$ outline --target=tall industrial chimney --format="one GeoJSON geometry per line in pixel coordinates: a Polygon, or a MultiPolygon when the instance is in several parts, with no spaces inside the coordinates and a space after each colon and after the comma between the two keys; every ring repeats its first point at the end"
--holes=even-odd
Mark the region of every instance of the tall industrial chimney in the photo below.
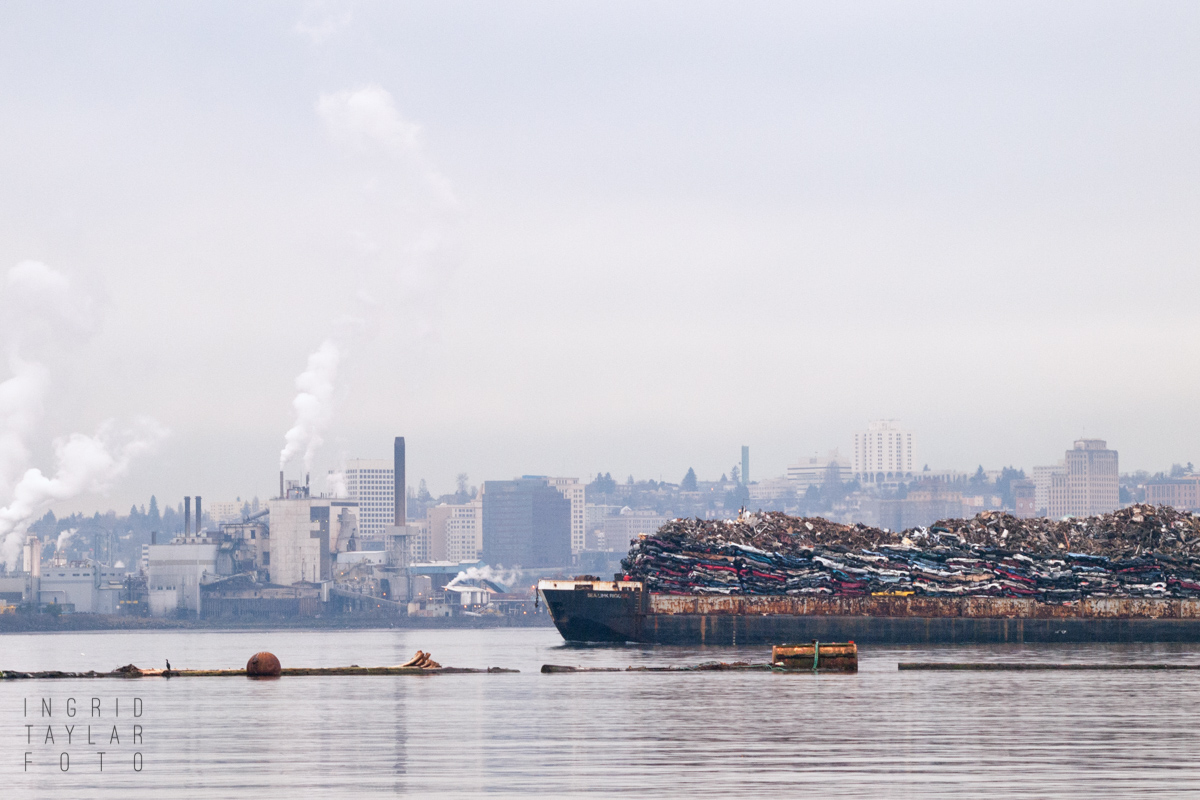
{"type": "Polygon", "coordinates": [[[405,467],[405,437],[396,437],[394,443],[394,526],[406,526],[406,490],[405,467]]]}
{"type": "Polygon", "coordinates": [[[195,496],[195,530],[198,535],[201,530],[202,526],[201,496],[195,496]]]}
{"type": "Polygon", "coordinates": [[[279,498],[284,500],[285,496],[284,475],[284,471],[280,469],[279,480],[279,498]]]}
{"type": "Polygon", "coordinates": [[[184,501],[184,519],[185,525],[184,536],[190,536],[191,532],[191,496],[185,496],[184,501]]]}

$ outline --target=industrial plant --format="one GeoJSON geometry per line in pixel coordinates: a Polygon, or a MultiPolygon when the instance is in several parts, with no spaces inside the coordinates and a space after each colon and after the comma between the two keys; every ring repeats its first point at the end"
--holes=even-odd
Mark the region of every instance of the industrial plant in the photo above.
{"type": "MultiPolygon", "coordinates": [[[[205,526],[201,496],[183,498],[183,532],[168,538],[154,531],[133,568],[95,558],[68,561],[63,535],[58,542],[46,542],[36,533],[27,534],[18,571],[0,572],[0,613],[27,611],[222,620],[281,619],[355,615],[386,617],[532,616],[539,612],[532,590],[514,591],[480,561],[482,511],[465,515],[440,510],[436,515],[462,541],[450,547],[457,559],[448,559],[443,535],[435,548],[428,545],[428,523],[414,525],[406,518],[405,439],[395,437],[392,462],[359,462],[344,497],[312,493],[309,474],[301,481],[279,473],[279,492],[263,509],[205,526]],[[413,553],[427,556],[434,549],[441,558],[417,560],[413,553]]],[[[565,502],[564,523],[569,530],[570,503],[565,502]]]]}

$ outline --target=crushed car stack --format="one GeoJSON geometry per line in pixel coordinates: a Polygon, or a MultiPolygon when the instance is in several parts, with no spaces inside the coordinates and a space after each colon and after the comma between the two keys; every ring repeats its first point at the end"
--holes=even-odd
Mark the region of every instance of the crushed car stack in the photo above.
{"type": "Polygon", "coordinates": [[[629,577],[643,581],[651,592],[682,594],[868,596],[872,595],[977,596],[1028,597],[1048,602],[1067,602],[1088,597],[1200,597],[1200,519],[1168,507],[1137,505],[1105,515],[1068,520],[1020,519],[1003,512],[984,512],[971,519],[943,520],[927,528],[916,528],[897,533],[861,525],[842,525],[819,518],[795,518],[778,512],[742,513],[737,520],[680,519],[665,524],[656,534],[636,540],[621,565],[629,577]]]}

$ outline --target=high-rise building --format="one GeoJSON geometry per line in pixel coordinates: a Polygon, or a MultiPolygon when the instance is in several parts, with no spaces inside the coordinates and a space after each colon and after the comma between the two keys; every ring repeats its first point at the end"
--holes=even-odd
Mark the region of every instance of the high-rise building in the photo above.
{"type": "Polygon", "coordinates": [[[871,484],[910,479],[920,468],[916,456],[916,444],[914,432],[901,428],[897,420],[877,420],[869,423],[866,431],[859,431],[854,434],[854,448],[851,459],[854,476],[862,483],[871,484]]]}
{"type": "Polygon", "coordinates": [[[1055,519],[1067,516],[1080,517],[1111,512],[1120,506],[1118,456],[1117,451],[1108,449],[1104,440],[1092,439],[1082,439],[1074,442],[1073,449],[1066,451],[1062,473],[1051,473],[1048,507],[1048,516],[1055,519]]]}
{"type": "Polygon", "coordinates": [[[526,477],[510,481],[489,481],[484,483],[482,503],[483,519],[483,560],[489,564],[510,567],[545,567],[566,566],[571,563],[573,521],[571,500],[541,477],[526,477]]]}
{"type": "Polygon", "coordinates": [[[585,549],[586,525],[586,514],[585,485],[576,478],[561,478],[550,477],[542,479],[555,488],[571,502],[571,552],[576,553],[585,549]]]}
{"type": "MultiPolygon", "coordinates": [[[[346,462],[344,477],[347,497],[359,503],[359,533],[371,536],[383,534],[385,526],[393,525],[395,512],[394,463],[385,459],[354,459],[346,462]]],[[[337,473],[330,471],[330,476],[334,479],[337,473]]]]}
{"type": "Polygon", "coordinates": [[[427,513],[429,543],[428,561],[476,561],[480,556],[483,546],[483,524],[482,501],[477,500],[462,504],[443,504],[430,508],[427,513]]]}

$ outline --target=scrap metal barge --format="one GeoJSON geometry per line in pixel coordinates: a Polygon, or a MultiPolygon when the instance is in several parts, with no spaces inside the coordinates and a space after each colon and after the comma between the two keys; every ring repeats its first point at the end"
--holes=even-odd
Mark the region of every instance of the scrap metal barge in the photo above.
{"type": "Polygon", "coordinates": [[[1200,642],[1200,599],[1087,598],[1067,603],[1049,603],[1027,598],[976,596],[955,597],[899,596],[826,597],[771,595],[660,594],[646,591],[641,581],[575,580],[541,580],[538,586],[558,630],[569,642],[630,642],[677,645],[765,645],[790,641],[852,641],[862,644],[1015,643],[1200,642]]]}

